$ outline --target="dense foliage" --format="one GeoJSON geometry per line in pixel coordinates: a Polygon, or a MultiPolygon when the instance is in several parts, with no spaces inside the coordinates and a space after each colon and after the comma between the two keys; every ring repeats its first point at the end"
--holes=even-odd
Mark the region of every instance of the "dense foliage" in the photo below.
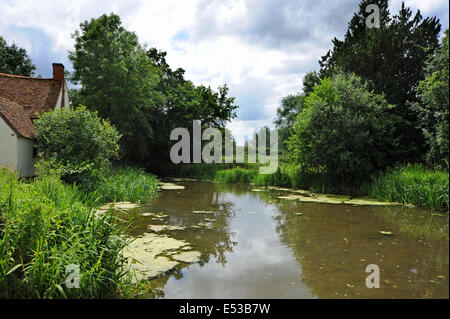
{"type": "Polygon", "coordinates": [[[80,24],[81,30],[74,32],[75,48],[69,55],[75,70],[70,79],[82,85],[80,91],[70,91],[77,103],[85,104],[92,110],[97,110],[101,117],[109,119],[118,129],[123,136],[121,140],[121,157],[123,161],[154,169],[164,160],[168,160],[170,145],[170,131],[177,127],[191,128],[193,119],[201,120],[205,126],[223,127],[226,122],[235,116],[234,99],[227,96],[229,89],[225,86],[219,87],[218,92],[202,85],[196,86],[190,81],[184,79],[184,70],[179,68],[173,71],[165,60],[166,53],[153,48],[147,50],[139,44],[136,34],[125,29],[117,15],[110,14],[80,24]]]}
{"type": "MultiPolygon", "coordinates": [[[[4,169],[0,169],[0,298],[105,298],[118,297],[121,289],[128,281],[125,261],[120,252],[127,242],[119,237],[120,231],[109,214],[96,219],[91,208],[96,201],[94,196],[83,194],[76,185],[67,186],[54,176],[43,176],[29,184],[18,180],[16,176],[4,169]],[[66,283],[71,272],[66,272],[69,265],[77,265],[79,269],[79,288],[69,288],[66,283]]],[[[73,280],[68,281],[75,284],[73,280]]]]}
{"type": "Polygon", "coordinates": [[[98,18],[83,22],[80,26],[81,30],[77,30],[73,35],[75,42],[75,50],[69,53],[69,58],[73,64],[74,72],[71,77],[72,82],[81,84],[77,102],[87,106],[91,110],[98,111],[99,116],[109,120],[119,131],[123,136],[121,140],[121,154],[124,159],[135,162],[143,161],[150,151],[150,147],[155,127],[151,123],[152,117],[162,97],[155,90],[161,74],[148,58],[143,48],[139,45],[137,37],[134,33],[126,30],[121,26],[120,18],[113,14],[109,16],[105,15],[98,18]]]}
{"type": "Polygon", "coordinates": [[[305,100],[305,105],[294,126],[294,134],[289,140],[289,155],[292,161],[301,164],[304,169],[324,172],[332,184],[338,182],[345,185],[354,183],[358,184],[373,171],[386,167],[397,150],[397,141],[393,134],[395,127],[398,122],[397,117],[390,112],[395,107],[387,103],[383,96],[369,91],[367,83],[356,75],[348,75],[339,73],[330,78],[324,79],[305,100]]]}
{"type": "Polygon", "coordinates": [[[279,152],[284,155],[287,150],[287,142],[292,133],[292,128],[298,115],[302,110],[304,106],[305,98],[307,96],[314,90],[314,86],[320,83],[320,80],[316,72],[309,72],[304,76],[303,83],[303,93],[290,94],[282,98],[280,103],[280,107],[277,108],[277,115],[274,123],[278,129],[279,143],[279,152]]]}
{"type": "Polygon", "coordinates": [[[417,90],[420,98],[420,102],[413,104],[418,112],[420,120],[419,125],[422,130],[427,142],[429,149],[427,156],[427,161],[431,164],[448,170],[449,166],[449,37],[449,31],[446,30],[441,47],[426,64],[426,76],[425,80],[421,81],[417,90]]]}
{"type": "Polygon", "coordinates": [[[0,36],[0,73],[4,73],[16,75],[29,76],[33,75],[34,71],[36,68],[30,59],[25,49],[17,47],[14,43],[12,45],[8,45],[6,41],[0,36]]]}
{"type": "Polygon", "coordinates": [[[417,164],[415,165],[408,165],[405,167],[393,169],[385,173],[374,176],[372,181],[368,184],[368,191],[370,195],[376,198],[387,201],[409,204],[434,210],[438,210],[449,211],[449,178],[447,172],[439,171],[429,169],[417,164]]]}
{"type": "Polygon", "coordinates": [[[339,71],[356,74],[368,80],[371,89],[374,89],[376,93],[384,93],[388,102],[397,105],[394,112],[402,117],[403,121],[397,125],[396,134],[400,139],[399,150],[397,160],[402,160],[406,157],[411,160],[420,160],[425,150],[423,146],[424,138],[417,126],[418,120],[416,113],[411,110],[408,102],[418,101],[414,90],[425,76],[425,64],[429,54],[433,53],[439,46],[439,35],[441,28],[439,20],[434,17],[424,19],[418,10],[413,16],[412,11],[403,3],[399,12],[392,17],[388,9],[388,1],[382,0],[365,0],[360,3],[359,10],[350,21],[344,40],[333,39],[333,48],[320,61],[321,68],[320,73],[322,79],[339,71]],[[365,11],[368,4],[376,4],[380,9],[380,28],[366,28],[366,19],[368,15],[365,11]]]}
{"type": "Polygon", "coordinates": [[[109,168],[110,160],[118,156],[120,133],[106,120],[101,119],[96,112],[91,112],[84,107],[79,107],[70,111],[60,110],[45,113],[37,120],[35,124],[39,134],[36,144],[40,156],[41,168],[45,170],[49,168],[56,169],[61,176],[68,180],[72,180],[79,181],[87,175],[99,175],[104,170],[109,168]]]}

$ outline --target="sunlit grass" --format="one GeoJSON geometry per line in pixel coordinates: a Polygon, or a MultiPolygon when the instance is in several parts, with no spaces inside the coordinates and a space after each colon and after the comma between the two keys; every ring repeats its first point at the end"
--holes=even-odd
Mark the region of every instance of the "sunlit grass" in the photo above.
{"type": "Polygon", "coordinates": [[[124,291],[129,282],[127,274],[126,263],[119,253],[126,243],[121,237],[122,230],[115,222],[112,216],[107,214],[99,218],[94,218],[93,209],[95,203],[76,186],[65,185],[57,176],[42,176],[31,182],[26,183],[18,180],[16,175],[4,169],[0,169],[0,298],[104,298],[119,297],[119,291],[124,291]],[[80,269],[79,288],[69,289],[66,285],[67,276],[66,269],[70,264],[79,265],[80,269]]]}
{"type": "Polygon", "coordinates": [[[379,199],[389,201],[413,205],[433,210],[439,210],[448,211],[449,207],[449,177],[448,172],[432,170],[416,164],[392,170],[388,172],[377,175],[369,185],[368,190],[370,195],[379,199]]]}
{"type": "Polygon", "coordinates": [[[155,177],[137,169],[127,168],[117,168],[110,171],[101,182],[90,185],[66,185],[58,176],[44,175],[26,182],[19,180],[16,175],[5,169],[0,169],[0,298],[108,298],[133,296],[137,288],[131,284],[131,278],[126,261],[121,255],[121,251],[128,243],[123,237],[125,224],[118,223],[110,213],[95,218],[94,209],[103,202],[125,200],[136,202],[149,200],[156,192],[157,182],[155,177]],[[65,283],[68,275],[65,268],[71,264],[78,265],[80,269],[79,288],[68,288],[65,283]]]}
{"type": "Polygon", "coordinates": [[[95,194],[99,203],[103,203],[117,201],[147,202],[156,195],[157,187],[157,181],[155,176],[148,174],[141,169],[130,167],[117,167],[111,169],[102,177],[97,180],[89,181],[80,185],[80,188],[87,194],[95,194]]]}

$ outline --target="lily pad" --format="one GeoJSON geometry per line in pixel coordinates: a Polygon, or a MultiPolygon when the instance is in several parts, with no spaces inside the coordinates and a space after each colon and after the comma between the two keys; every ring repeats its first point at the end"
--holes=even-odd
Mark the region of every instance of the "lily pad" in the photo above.
{"type": "Polygon", "coordinates": [[[179,230],[183,230],[186,228],[182,226],[166,225],[149,225],[148,227],[151,231],[158,232],[164,231],[169,230],[167,231],[179,230]]]}
{"type": "Polygon", "coordinates": [[[177,262],[161,255],[169,251],[183,248],[190,245],[185,241],[175,239],[164,235],[160,235],[151,233],[147,233],[131,242],[128,246],[123,249],[122,253],[124,257],[128,258],[131,269],[135,274],[135,279],[137,280],[154,277],[170,270],[177,266],[177,262]]]}
{"type": "Polygon", "coordinates": [[[197,251],[184,251],[176,254],[172,255],[171,254],[171,258],[181,262],[190,263],[192,263],[200,261],[201,253],[197,251]]]}
{"type": "Polygon", "coordinates": [[[194,214],[214,214],[214,211],[209,211],[197,210],[192,212],[194,214]]]}
{"type": "Polygon", "coordinates": [[[164,190],[178,190],[185,189],[185,186],[179,185],[172,183],[165,183],[161,182],[159,185],[160,188],[164,190]]]}

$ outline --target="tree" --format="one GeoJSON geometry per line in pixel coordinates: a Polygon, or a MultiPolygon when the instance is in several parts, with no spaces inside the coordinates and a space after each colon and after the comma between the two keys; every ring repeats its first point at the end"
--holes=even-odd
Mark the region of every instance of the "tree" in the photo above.
{"type": "Polygon", "coordinates": [[[294,94],[290,94],[282,98],[280,103],[281,105],[277,109],[277,115],[274,123],[278,129],[279,143],[279,150],[282,154],[287,151],[286,144],[291,134],[291,130],[297,116],[302,110],[304,105],[305,97],[313,91],[314,86],[320,83],[320,79],[315,71],[306,73],[306,74],[303,80],[303,93],[294,94]]]}
{"type": "Polygon", "coordinates": [[[303,93],[306,95],[310,94],[313,90],[315,85],[320,84],[320,78],[318,73],[314,71],[313,71],[305,74],[305,76],[303,80],[303,93]]]}
{"type": "Polygon", "coordinates": [[[416,102],[417,98],[415,91],[420,81],[425,77],[424,68],[428,54],[432,54],[439,46],[438,39],[441,27],[439,21],[436,17],[423,19],[419,10],[414,16],[410,9],[403,4],[398,14],[391,17],[388,7],[388,1],[382,0],[365,0],[360,3],[359,9],[350,22],[343,41],[337,39],[333,39],[333,48],[320,61],[321,68],[319,77],[324,78],[340,71],[356,74],[368,80],[370,89],[374,89],[376,93],[384,93],[388,102],[397,106],[394,111],[405,120],[397,129],[397,134],[401,139],[401,146],[404,152],[399,154],[399,159],[416,157],[425,151],[423,147],[424,141],[422,133],[416,127],[418,123],[417,114],[408,107],[407,101],[416,102]],[[365,11],[368,4],[376,4],[380,10],[380,28],[366,28],[366,19],[368,15],[365,11]]]}
{"type": "Polygon", "coordinates": [[[17,47],[14,43],[12,45],[8,45],[6,41],[0,36],[0,73],[4,73],[16,75],[27,76],[32,76],[36,68],[33,64],[29,58],[25,49],[17,47]]]}
{"type": "Polygon", "coordinates": [[[388,104],[383,96],[370,91],[367,82],[353,74],[336,73],[332,78],[325,78],[305,100],[304,108],[298,116],[293,129],[293,135],[289,140],[290,161],[301,164],[302,169],[324,174],[332,185],[357,185],[369,176],[375,170],[386,167],[397,150],[398,144],[393,132],[399,118],[390,111],[396,106],[388,104]]]}
{"type": "Polygon", "coordinates": [[[447,28],[441,46],[426,64],[425,70],[426,74],[425,80],[421,81],[417,90],[420,101],[412,106],[418,111],[420,120],[419,125],[423,132],[430,149],[427,154],[427,159],[429,163],[444,168],[448,169],[449,165],[449,31],[447,28]]]}
{"type": "Polygon", "coordinates": [[[117,15],[110,14],[80,24],[81,30],[74,33],[75,49],[68,55],[74,66],[73,81],[82,85],[80,90],[70,92],[77,102],[87,105],[91,110],[98,110],[100,116],[107,118],[116,126],[123,135],[121,142],[122,160],[142,166],[155,168],[156,164],[168,166],[162,163],[169,159],[170,141],[170,131],[177,127],[192,128],[192,120],[197,119],[210,126],[223,127],[227,121],[235,116],[234,98],[228,97],[228,90],[226,86],[219,87],[218,92],[213,91],[210,87],[196,86],[190,81],[184,79],[184,70],[180,68],[173,71],[166,61],[166,52],[159,51],[155,48],[146,49],[139,44],[136,34],[125,29],[117,15]]]}
{"type": "Polygon", "coordinates": [[[155,127],[157,107],[161,104],[162,96],[156,90],[160,75],[160,71],[147,56],[145,51],[139,44],[135,33],[125,30],[121,25],[120,17],[112,13],[80,24],[81,31],[76,31],[73,35],[75,42],[75,50],[69,53],[69,59],[73,62],[74,71],[71,80],[82,85],[77,97],[79,102],[85,104],[92,110],[96,110],[101,117],[110,120],[124,136],[121,140],[121,155],[124,160],[139,164],[145,163],[150,155],[153,136],[155,127]]]}
{"type": "Polygon", "coordinates": [[[70,111],[58,110],[44,113],[35,123],[38,133],[38,137],[36,145],[41,158],[41,165],[47,165],[55,169],[67,180],[73,181],[77,180],[81,177],[91,174],[97,174],[109,166],[111,159],[117,158],[119,149],[119,143],[120,135],[114,126],[113,126],[106,120],[101,119],[96,112],[91,112],[82,106],[70,111]]]}

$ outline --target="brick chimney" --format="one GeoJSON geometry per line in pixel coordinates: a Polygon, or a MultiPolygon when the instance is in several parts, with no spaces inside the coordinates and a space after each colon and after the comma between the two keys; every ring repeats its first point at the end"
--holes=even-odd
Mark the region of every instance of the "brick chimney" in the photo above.
{"type": "Polygon", "coordinates": [[[60,63],[54,63],[52,64],[53,68],[53,79],[61,81],[64,81],[64,65],[60,63]]]}

